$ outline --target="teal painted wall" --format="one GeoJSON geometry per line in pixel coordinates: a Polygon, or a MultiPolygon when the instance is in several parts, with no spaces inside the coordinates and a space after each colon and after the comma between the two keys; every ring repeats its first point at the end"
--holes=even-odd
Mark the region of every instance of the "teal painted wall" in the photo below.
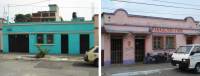
{"type": "Polygon", "coordinates": [[[94,47],[95,42],[94,39],[94,33],[90,33],[89,35],[90,41],[89,39],[90,47],[90,48],[94,47]]]}
{"type": "Polygon", "coordinates": [[[36,34],[29,34],[29,53],[33,54],[37,53],[36,49],[38,48],[34,47],[37,45],[35,45],[37,41],[36,40],[36,34]]]}
{"type": "Polygon", "coordinates": [[[69,37],[69,51],[70,49],[69,54],[73,55],[80,54],[80,38],[79,40],[80,36],[79,34],[70,34],[68,35],[69,37]]]}
{"type": "Polygon", "coordinates": [[[3,34],[3,53],[8,53],[9,51],[8,52],[9,48],[9,46],[8,48],[9,44],[8,39],[8,35],[7,34],[3,34]]]}
{"type": "Polygon", "coordinates": [[[37,34],[39,33],[43,33],[44,35],[44,43],[46,43],[46,34],[50,33],[53,34],[54,43],[52,44],[40,44],[41,48],[48,49],[48,53],[51,54],[61,54],[61,34],[63,33],[68,34],[69,43],[69,54],[74,55],[79,55],[80,53],[80,34],[89,34],[90,36],[90,47],[93,47],[94,45],[94,32],[93,34],[94,28],[94,24],[92,23],[72,24],[67,24],[59,23],[49,24],[39,23],[35,24],[21,23],[22,24],[15,23],[17,24],[4,25],[3,28],[3,47],[3,51],[4,53],[8,53],[9,52],[9,48],[8,35],[11,34],[25,34],[23,33],[29,34],[29,52],[30,54],[34,54],[38,52],[38,50],[37,45],[38,47],[37,40],[37,34]]]}
{"type": "Polygon", "coordinates": [[[90,31],[90,32],[94,30],[94,25],[92,24],[47,24],[49,25],[45,24],[34,24],[30,25],[26,24],[28,25],[24,24],[20,25],[21,24],[16,25],[12,24],[14,25],[11,24],[11,26],[8,26],[4,25],[3,28],[3,32],[5,33],[9,33],[7,32],[12,33],[16,33],[16,32],[20,33],[29,32],[27,33],[36,32],[67,32],[71,33],[72,31],[72,33],[76,32],[78,33],[90,31]]]}

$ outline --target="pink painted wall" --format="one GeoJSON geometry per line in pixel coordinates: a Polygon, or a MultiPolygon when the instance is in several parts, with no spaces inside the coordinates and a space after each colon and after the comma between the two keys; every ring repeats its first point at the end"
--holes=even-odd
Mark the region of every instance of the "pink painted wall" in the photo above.
{"type": "Polygon", "coordinates": [[[110,48],[110,35],[106,33],[102,34],[102,41],[101,45],[102,43],[102,48],[104,51],[104,63],[106,64],[110,64],[111,53],[110,48]]]}
{"type": "Polygon", "coordinates": [[[200,36],[195,36],[194,39],[193,43],[194,41],[194,44],[200,44],[200,36]]]}
{"type": "Polygon", "coordinates": [[[134,49],[135,44],[134,46],[135,41],[134,40],[134,36],[130,33],[126,34],[123,38],[123,59],[125,64],[128,64],[132,62],[133,63],[132,61],[136,60],[135,59],[134,55],[135,57],[134,53],[135,55],[135,49],[134,51],[135,47],[134,49]],[[125,61],[130,61],[128,62],[125,61]]]}
{"type": "Polygon", "coordinates": [[[159,18],[151,17],[135,16],[134,15],[128,16],[126,12],[127,11],[121,10],[116,10],[118,11],[114,11],[116,12],[112,14],[114,15],[104,15],[104,23],[108,23],[123,24],[121,25],[126,24],[130,24],[146,26],[151,26],[166,27],[174,27],[181,28],[179,27],[186,28],[196,28],[197,26],[195,22],[194,23],[193,18],[188,17],[184,20],[185,19],[180,20],[182,19],[178,20],[180,19],[173,19],[159,18]],[[109,18],[110,16],[110,20],[109,18]]]}
{"type": "Polygon", "coordinates": [[[153,52],[152,45],[152,35],[147,35],[145,41],[145,53],[149,53],[153,52]]]}

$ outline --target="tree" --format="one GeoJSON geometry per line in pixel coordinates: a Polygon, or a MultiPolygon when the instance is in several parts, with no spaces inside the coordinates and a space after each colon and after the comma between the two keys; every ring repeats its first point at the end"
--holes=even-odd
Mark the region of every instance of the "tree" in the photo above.
{"type": "Polygon", "coordinates": [[[30,22],[31,20],[31,15],[29,14],[24,14],[26,15],[20,14],[16,14],[15,17],[14,21],[17,22],[30,22]]]}

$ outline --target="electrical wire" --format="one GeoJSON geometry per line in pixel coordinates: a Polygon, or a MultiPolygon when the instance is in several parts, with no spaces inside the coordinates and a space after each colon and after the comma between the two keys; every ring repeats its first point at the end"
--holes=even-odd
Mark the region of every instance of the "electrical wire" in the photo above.
{"type": "Polygon", "coordinates": [[[154,1],[166,3],[178,4],[190,6],[200,6],[200,5],[192,4],[185,3],[173,2],[169,1],[157,0],[151,0],[154,1]]]}
{"type": "Polygon", "coordinates": [[[200,9],[196,8],[185,7],[175,6],[167,5],[155,4],[142,2],[129,1],[125,0],[111,0],[114,1],[127,3],[131,3],[145,5],[155,6],[166,7],[177,8],[186,9],[199,10],[200,10],[200,9]]]}
{"type": "MultiPolygon", "coordinates": [[[[145,13],[158,14],[164,14],[177,15],[188,15],[188,16],[192,14],[179,14],[175,13],[177,14],[173,13],[167,13],[155,12],[144,11],[132,10],[128,10],[131,12],[138,12],[145,13]]],[[[111,8],[103,8],[102,9],[111,10],[115,10],[117,9],[111,8]]],[[[200,14],[195,14],[199,16],[200,14]]],[[[194,15],[193,13],[192,15],[194,15]]]]}

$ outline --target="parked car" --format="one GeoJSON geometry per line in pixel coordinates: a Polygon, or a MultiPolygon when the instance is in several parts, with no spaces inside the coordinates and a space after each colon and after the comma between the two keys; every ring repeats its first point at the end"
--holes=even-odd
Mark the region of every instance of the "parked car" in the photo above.
{"type": "Polygon", "coordinates": [[[174,66],[178,66],[180,70],[181,69],[193,69],[196,73],[200,73],[200,44],[194,44],[190,45],[180,46],[175,53],[172,54],[172,59],[171,64],[174,66]]]}
{"type": "Polygon", "coordinates": [[[98,66],[98,60],[99,62],[98,58],[99,59],[98,55],[99,57],[98,46],[95,46],[95,47],[86,52],[85,57],[84,55],[84,60],[89,63],[94,64],[96,66],[98,66]]]}

